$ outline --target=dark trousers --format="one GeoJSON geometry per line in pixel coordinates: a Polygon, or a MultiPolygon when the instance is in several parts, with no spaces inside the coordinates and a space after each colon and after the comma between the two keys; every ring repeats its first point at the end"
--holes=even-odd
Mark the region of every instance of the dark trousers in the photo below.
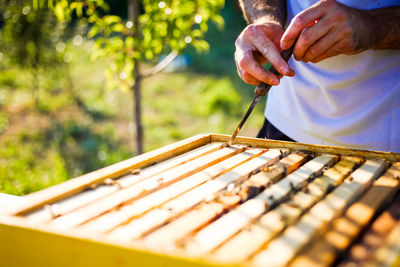
{"type": "Polygon", "coordinates": [[[258,133],[257,136],[257,138],[264,138],[276,140],[287,141],[291,141],[295,142],[296,141],[287,136],[279,130],[266,119],[265,119],[262,127],[258,133]]]}

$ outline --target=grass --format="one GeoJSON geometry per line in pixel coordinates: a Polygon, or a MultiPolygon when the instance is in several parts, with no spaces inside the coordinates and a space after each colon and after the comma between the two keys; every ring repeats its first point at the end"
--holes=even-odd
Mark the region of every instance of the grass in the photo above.
{"type": "MultiPolygon", "coordinates": [[[[0,192],[18,195],[27,194],[134,156],[133,98],[130,92],[118,90],[108,91],[104,89],[104,70],[107,65],[106,61],[91,62],[89,58],[90,52],[90,42],[86,42],[78,48],[68,43],[67,47],[72,59],[67,68],[62,69],[62,75],[52,75],[50,72],[40,77],[39,105],[35,106],[31,72],[8,65],[6,61],[0,63],[0,192]]],[[[251,86],[246,86],[236,75],[232,56],[234,49],[233,43],[242,24],[229,27],[229,21],[240,21],[239,15],[231,10],[224,10],[228,29],[221,34],[212,29],[208,37],[212,49],[208,55],[198,55],[189,50],[188,54],[192,59],[192,65],[183,71],[159,74],[143,81],[143,116],[145,139],[145,150],[149,151],[200,133],[210,132],[225,134],[231,134],[247,108],[253,95],[251,86]]],[[[260,103],[239,135],[254,136],[263,122],[263,104],[260,103]]]]}

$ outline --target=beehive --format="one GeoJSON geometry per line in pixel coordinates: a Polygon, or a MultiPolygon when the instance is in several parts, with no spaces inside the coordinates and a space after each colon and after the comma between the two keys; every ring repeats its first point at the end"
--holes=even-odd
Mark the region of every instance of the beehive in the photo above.
{"type": "MultiPolygon", "coordinates": [[[[0,214],[0,266],[230,266],[328,266],[335,263],[344,266],[351,261],[351,251],[363,247],[363,241],[356,242],[378,223],[390,208],[387,204],[397,197],[400,173],[400,154],[368,151],[239,137],[233,146],[225,145],[230,136],[211,134],[202,134],[68,181],[25,197],[25,201],[0,214]]],[[[394,266],[399,262],[400,228],[395,217],[380,238],[385,242],[377,249],[363,248],[370,255],[357,263],[394,266]]]]}

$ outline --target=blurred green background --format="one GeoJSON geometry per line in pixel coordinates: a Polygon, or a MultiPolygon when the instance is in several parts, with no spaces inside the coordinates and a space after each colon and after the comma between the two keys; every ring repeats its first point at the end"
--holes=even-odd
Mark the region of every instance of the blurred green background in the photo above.
{"type": "MultiPolygon", "coordinates": [[[[2,22],[7,19],[15,20],[15,27],[26,27],[27,31],[20,39],[19,43],[10,43],[5,33],[13,34],[13,29],[8,29],[0,24],[2,35],[0,42],[0,192],[18,195],[30,193],[131,157],[135,155],[135,137],[133,121],[133,106],[131,92],[124,90],[106,90],[104,72],[109,63],[105,59],[89,60],[93,40],[88,40],[79,25],[64,29],[54,28],[54,21],[44,19],[40,14],[19,26],[23,21],[3,13],[2,22]],[[48,39],[38,52],[29,50],[29,42],[23,40],[28,34],[48,39]]],[[[235,40],[245,24],[236,1],[227,1],[221,14],[225,20],[225,28],[221,31],[211,24],[205,39],[210,43],[209,53],[197,54],[195,50],[188,48],[166,71],[143,80],[143,118],[146,152],[200,133],[211,133],[231,134],[253,98],[253,87],[246,85],[237,77],[233,57],[235,40]]],[[[239,135],[255,136],[262,123],[264,103],[260,103],[239,135]]],[[[125,5],[120,1],[108,1],[114,12],[123,14],[125,5]]]]}

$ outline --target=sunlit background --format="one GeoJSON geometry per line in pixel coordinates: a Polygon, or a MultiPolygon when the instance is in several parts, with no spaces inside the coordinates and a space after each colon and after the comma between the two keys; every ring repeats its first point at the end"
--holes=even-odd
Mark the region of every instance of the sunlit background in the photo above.
{"type": "MultiPolygon", "coordinates": [[[[97,36],[87,37],[88,25],[80,23],[76,16],[68,22],[60,23],[51,8],[34,8],[31,1],[3,1],[0,5],[0,192],[18,195],[23,195],[100,168],[136,155],[133,94],[118,82],[110,87],[107,78],[107,70],[118,67],[106,57],[94,57],[93,45],[97,40],[97,36]]],[[[162,72],[142,80],[142,115],[144,135],[144,150],[149,151],[200,133],[212,133],[231,134],[250,103],[253,93],[253,88],[244,84],[237,76],[233,59],[234,41],[245,24],[236,1],[227,1],[221,13],[225,25],[221,30],[211,21],[205,39],[209,45],[209,52],[201,52],[191,47],[185,48],[162,72]]],[[[260,103],[239,135],[255,136],[263,120],[264,103],[260,103]]],[[[109,13],[121,17],[126,28],[133,28],[133,23],[127,19],[127,2],[108,0],[109,13]]],[[[155,59],[142,62],[141,70],[145,71],[157,63],[155,59]]],[[[170,1],[156,3],[166,13],[174,11],[167,6],[170,1]]],[[[118,79],[122,82],[130,78],[126,72],[120,70],[118,79]]],[[[200,24],[204,18],[200,15],[194,15],[194,23],[200,24]]],[[[194,37],[185,36],[184,43],[189,44],[195,41],[194,37]]],[[[167,54],[156,60],[162,60],[167,54]]]]}

